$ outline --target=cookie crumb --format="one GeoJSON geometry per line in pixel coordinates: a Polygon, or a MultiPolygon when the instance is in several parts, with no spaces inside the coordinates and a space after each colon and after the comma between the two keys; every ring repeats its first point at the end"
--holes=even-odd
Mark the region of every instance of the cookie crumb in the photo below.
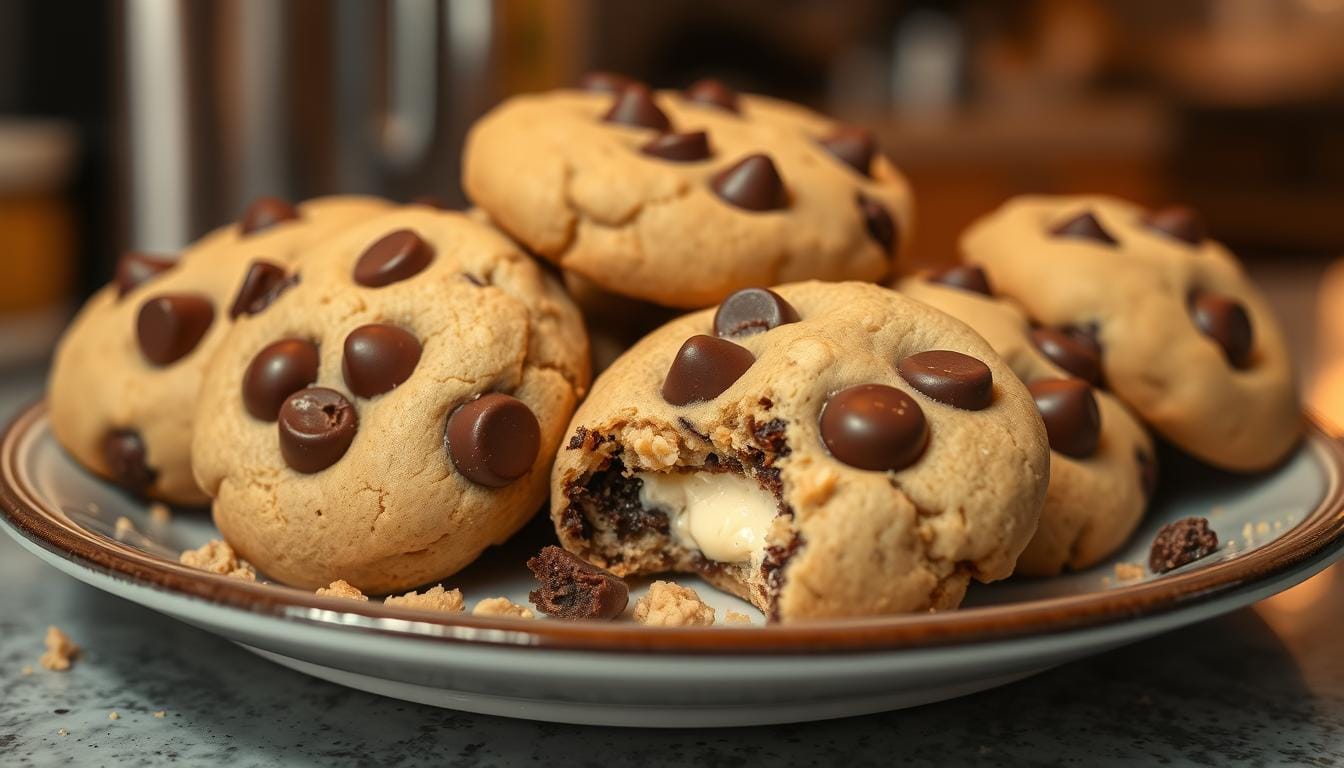
{"type": "Polygon", "coordinates": [[[715,618],[715,610],[701,600],[694,590],[666,581],[653,581],[647,594],[636,602],[633,616],[637,622],[647,626],[680,627],[713,625],[715,618]]]}
{"type": "Polygon", "coordinates": [[[63,727],[58,730],[58,735],[63,737],[69,735],[69,731],[63,727]]]}
{"type": "Polygon", "coordinates": [[[1264,521],[1256,523],[1255,532],[1258,535],[1266,535],[1270,533],[1270,527],[1268,523],[1264,521]]]}
{"type": "Polygon", "coordinates": [[[116,711],[111,711],[108,715],[108,719],[112,721],[116,721],[120,719],[120,714],[116,711]]]}
{"type": "Polygon", "coordinates": [[[527,561],[527,565],[541,586],[529,593],[529,599],[536,608],[547,615],[569,619],[611,619],[623,613],[628,603],[628,586],[619,576],[587,562],[557,546],[552,545],[543,548],[538,554],[527,561]]]}
{"type": "Polygon", "coordinates": [[[128,517],[121,516],[115,521],[114,536],[117,540],[122,540],[137,532],[134,524],[128,517]]]}
{"type": "Polygon", "coordinates": [[[166,716],[166,710],[160,710],[152,713],[154,718],[159,719],[164,719],[166,716]]]}
{"type": "Polygon", "coordinates": [[[249,581],[256,581],[256,573],[252,566],[245,561],[239,559],[230,545],[224,541],[215,539],[196,549],[183,551],[178,562],[189,567],[216,574],[249,581]]]}
{"type": "Polygon", "coordinates": [[[341,598],[362,601],[366,601],[369,599],[362,592],[344,580],[336,580],[327,587],[317,589],[315,594],[319,596],[341,598]]]}
{"type": "Polygon", "coordinates": [[[441,584],[426,590],[423,594],[412,591],[400,596],[390,596],[383,601],[386,606],[402,607],[419,610],[453,613],[462,612],[464,608],[464,599],[459,589],[446,590],[441,584]]]}
{"type": "Polygon", "coordinates": [[[1141,564],[1128,562],[1115,563],[1114,570],[1116,579],[1120,581],[1130,581],[1143,578],[1145,574],[1145,570],[1141,564]]]}
{"type": "Polygon", "coordinates": [[[535,615],[530,609],[515,603],[504,597],[494,597],[479,601],[473,609],[472,614],[478,616],[490,616],[526,619],[534,619],[535,615]]]}
{"type": "Polygon", "coordinates": [[[165,524],[171,521],[172,515],[170,508],[165,504],[161,502],[154,502],[149,507],[149,515],[152,522],[156,524],[165,524]]]}
{"type": "Polygon", "coordinates": [[[1190,517],[1164,526],[1158,533],[1153,543],[1149,560],[1149,567],[1155,573],[1164,573],[1200,559],[1216,551],[1218,544],[1217,534],[1209,528],[1207,519],[1198,517],[1190,517]]]}
{"type": "Polygon", "coordinates": [[[24,665],[21,670],[21,676],[31,676],[33,673],[33,667],[30,665],[24,665]]]}
{"type": "Polygon", "coordinates": [[[751,625],[752,621],[749,615],[740,612],[728,610],[725,615],[723,623],[733,625],[751,625]]]}
{"type": "Polygon", "coordinates": [[[41,666],[51,671],[66,671],[71,668],[73,660],[80,654],[81,650],[63,631],[54,626],[49,626],[44,639],[45,651],[39,659],[41,666]]]}
{"type": "Polygon", "coordinates": [[[1254,541],[1254,529],[1251,523],[1248,522],[1243,525],[1241,532],[1242,538],[1249,544],[1254,541]]]}

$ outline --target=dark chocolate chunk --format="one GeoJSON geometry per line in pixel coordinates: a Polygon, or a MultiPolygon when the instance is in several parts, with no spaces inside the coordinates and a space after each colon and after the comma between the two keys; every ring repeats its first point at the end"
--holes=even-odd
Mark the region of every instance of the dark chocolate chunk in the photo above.
{"type": "Polygon", "coordinates": [[[1028,386],[1044,422],[1051,449],[1074,458],[1087,458],[1095,452],[1099,443],[1101,420],[1097,403],[1090,385],[1079,378],[1037,380],[1028,386]]]}
{"type": "Polygon", "coordinates": [[[737,92],[719,80],[711,78],[706,78],[697,81],[687,88],[685,92],[685,98],[690,101],[702,104],[714,106],[735,113],[739,112],[737,92]]]}
{"type": "Polygon", "coordinates": [[[869,235],[880,245],[885,253],[893,254],[897,239],[897,229],[895,221],[886,207],[877,201],[859,192],[856,200],[869,235]]]}
{"type": "Polygon", "coordinates": [[[244,314],[250,315],[260,313],[293,283],[287,279],[284,267],[262,260],[257,260],[250,265],[229,311],[230,318],[234,319],[244,314]]]}
{"type": "Polygon", "coordinates": [[[918,404],[903,391],[886,385],[866,384],[848,388],[832,395],[823,407],[820,419],[820,429],[823,442],[834,457],[850,466],[873,471],[900,470],[913,464],[924,452],[929,438],[927,422],[918,404]]]}
{"type": "Polygon", "coordinates": [[[285,200],[274,197],[261,197],[252,202],[241,217],[240,222],[241,232],[245,235],[257,233],[270,228],[282,222],[299,218],[299,213],[295,207],[285,200]]]}
{"type": "Polygon", "coordinates": [[[982,410],[992,403],[993,391],[992,372],[983,361],[959,352],[947,350],[932,350],[913,354],[899,361],[897,368],[902,377],[915,389],[933,399],[951,406],[966,410],[982,410]]]}
{"type": "Polygon", "coordinates": [[[353,273],[354,282],[367,287],[381,287],[410,278],[425,269],[434,258],[434,248],[411,229],[400,229],[387,234],[365,249],[357,261],[353,273]]]}
{"type": "Polygon", "coordinates": [[[1092,384],[1099,384],[1102,379],[1101,357],[1100,346],[1088,333],[1072,326],[1058,328],[1052,327],[1040,327],[1032,329],[1031,336],[1034,343],[1043,354],[1062,369],[1092,384]]]}
{"type": "Polygon", "coordinates": [[[1145,501],[1152,499],[1156,491],[1158,480],[1158,466],[1154,457],[1136,449],[1135,456],[1138,467],[1140,481],[1145,501]]]}
{"type": "Polygon", "coordinates": [[[682,345],[669,369],[661,390],[664,399],[674,405],[682,406],[695,402],[712,400],[724,392],[746,372],[755,361],[754,355],[746,349],[729,341],[706,335],[697,335],[690,338],[682,345]]]}
{"type": "Polygon", "coordinates": [[[592,473],[581,485],[572,484],[564,491],[570,502],[565,512],[567,525],[571,534],[589,538],[591,534],[591,520],[604,522],[603,528],[614,530],[620,539],[637,539],[650,532],[668,535],[670,525],[667,515],[660,510],[644,507],[640,499],[642,481],[638,477],[626,476],[624,464],[618,459],[614,459],[607,467],[592,473]]]}
{"type": "Polygon", "coordinates": [[[358,429],[358,415],[352,403],[343,395],[335,390],[319,387],[301,389],[286,399],[278,414],[278,428],[281,453],[287,465],[299,472],[307,474],[319,472],[336,463],[350,447],[358,429]]]}
{"type": "Polygon", "coordinates": [[[290,338],[274,342],[265,347],[253,358],[243,377],[242,395],[246,409],[253,417],[265,421],[275,421],[282,406],[291,394],[312,384],[317,380],[319,362],[318,347],[309,340],[290,338]]]}
{"type": "Polygon", "coordinates": [[[1215,532],[1209,528],[1207,519],[1200,517],[1189,517],[1162,527],[1154,540],[1149,557],[1149,569],[1156,574],[1162,574],[1195,561],[1215,552],[1218,547],[1218,538],[1215,532]]]}
{"type": "Polygon", "coordinates": [[[532,410],[522,401],[503,393],[488,393],[455,409],[448,419],[445,432],[446,449],[457,471],[474,483],[490,487],[504,487],[526,474],[533,466],[540,448],[540,426],[532,410]]]}
{"type": "Polygon", "coordinates": [[[989,296],[993,296],[992,286],[985,271],[980,266],[964,265],[958,265],[930,276],[929,281],[935,283],[989,296]]]}
{"type": "Polygon", "coordinates": [[[720,198],[731,205],[751,211],[766,211],[782,209],[788,206],[788,196],[783,181],[771,159],[766,154],[752,154],[714,176],[711,181],[711,187],[720,198]]]}
{"type": "Polygon", "coordinates": [[[579,88],[588,92],[616,94],[635,81],[624,75],[607,71],[590,71],[582,76],[579,82],[579,88]]]}
{"type": "Polygon", "coordinates": [[[622,614],[629,603],[629,588],[623,580],[610,572],[586,562],[558,546],[546,546],[526,563],[538,581],[539,587],[529,593],[529,600],[537,609],[548,616],[567,619],[595,619],[610,620],[622,614]]]}
{"type": "Polygon", "coordinates": [[[662,132],[669,132],[672,128],[668,118],[656,104],[650,91],[646,86],[636,83],[626,85],[619,93],[610,109],[602,118],[605,122],[652,129],[662,132]]]}
{"type": "Polygon", "coordinates": [[[1091,212],[1087,211],[1079,214],[1074,217],[1055,226],[1050,232],[1057,237],[1067,237],[1093,240],[1110,245],[1114,245],[1118,242],[1104,229],[1096,218],[1091,212]]]}
{"type": "Polygon", "coordinates": [[[421,344],[413,334],[398,326],[386,324],[368,324],[352,330],[344,341],[342,368],[345,383],[352,393],[358,396],[369,398],[388,392],[405,381],[414,371],[421,357],[421,344]]]}
{"type": "Polygon", "coordinates": [[[124,296],[129,292],[175,266],[177,262],[174,257],[157,255],[133,251],[128,251],[121,254],[116,267],[114,281],[118,289],[118,297],[124,296]]]}
{"type": "Polygon", "coordinates": [[[642,147],[641,152],[646,155],[673,162],[694,162],[704,160],[711,156],[706,132],[698,131],[689,133],[670,133],[660,134],[642,147]]]}
{"type": "Polygon", "coordinates": [[[1206,236],[1202,219],[1194,210],[1185,206],[1173,205],[1150,212],[1142,219],[1142,223],[1150,229],[1192,245],[1199,245],[1206,236]]]}
{"type": "Polygon", "coordinates": [[[108,474],[117,485],[135,494],[142,494],[156,481],[157,473],[147,464],[147,449],[139,433],[132,429],[117,429],[108,433],[102,441],[101,452],[108,474]]]}
{"type": "Polygon", "coordinates": [[[1196,327],[1220,347],[1229,363],[1234,367],[1244,369],[1250,365],[1253,345],[1253,332],[1249,315],[1243,305],[1227,296],[1207,291],[1197,291],[1190,296],[1189,309],[1196,327]]]}
{"type": "Polygon", "coordinates": [[[137,319],[137,339],[143,356],[152,364],[162,366],[173,363],[191,352],[209,329],[214,317],[214,309],[208,297],[198,294],[163,294],[150,298],[140,308],[137,319]]]}
{"type": "Polygon", "coordinates": [[[746,336],[767,331],[782,325],[800,321],[798,313],[786,300],[771,290],[762,288],[746,288],[733,293],[722,302],[716,311],[713,322],[716,335],[720,337],[746,336]]]}
{"type": "Polygon", "coordinates": [[[840,125],[829,135],[819,140],[820,145],[831,155],[865,177],[870,175],[871,164],[876,152],[876,143],[871,132],[864,128],[856,126],[840,125]]]}

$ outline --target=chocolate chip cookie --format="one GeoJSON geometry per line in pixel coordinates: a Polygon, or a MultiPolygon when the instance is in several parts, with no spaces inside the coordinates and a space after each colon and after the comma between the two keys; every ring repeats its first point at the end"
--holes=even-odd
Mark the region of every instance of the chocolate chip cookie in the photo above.
{"type": "Polygon", "coordinates": [[[196,478],[213,500],[214,522],[236,550],[270,578],[310,590],[342,578],[368,595],[398,592],[447,577],[511,534],[540,508],[545,498],[550,464],[576,403],[588,386],[588,349],[579,314],[557,283],[499,232],[465,215],[415,205],[358,224],[306,252],[294,267],[300,281],[262,313],[239,321],[223,341],[203,379],[193,450],[196,478]]]}
{"type": "Polygon", "coordinates": [[[481,119],[470,131],[464,153],[464,186],[470,198],[510,234],[534,252],[610,292],[670,307],[697,308],[712,305],[740,288],[800,280],[883,280],[911,227],[911,196],[904,178],[877,149],[869,131],[837,123],[796,105],[760,96],[740,94],[715,81],[702,81],[686,91],[652,91],[638,83],[608,77],[585,80],[585,89],[512,97],[481,119]]]}
{"type": "Polygon", "coordinates": [[[55,436],[77,462],[133,492],[178,503],[199,504],[208,500],[193,480],[189,453],[194,410],[203,368],[234,319],[262,310],[272,298],[292,285],[289,263],[300,248],[387,209],[387,203],[371,198],[329,196],[294,206],[274,198],[261,198],[250,206],[238,222],[215,230],[176,256],[124,253],[117,266],[114,281],[91,298],[72,323],[56,349],[47,397],[55,436]]]}
{"type": "Polygon", "coordinates": [[[1049,449],[1044,425],[1026,388],[985,341],[959,321],[882,287],[861,283],[804,283],[735,292],[717,307],[678,318],[642,340],[601,375],[572,421],[552,474],[552,519],[564,547],[621,576],[669,571],[692,572],[756,605],[777,621],[955,608],[972,578],[987,581],[1006,577],[1034,531],[1048,481],[1049,449]]]}
{"type": "Polygon", "coordinates": [[[1018,560],[1016,572],[1029,575],[1054,575],[1066,569],[1081,570],[1101,561],[1123,546],[1140,521],[1157,480],[1154,446],[1143,426],[1117,399],[1056,365],[1033,342],[1033,328],[1023,313],[1010,302],[992,297],[989,281],[979,268],[962,266],[931,276],[906,278],[899,286],[902,293],[959,319],[985,338],[1029,389],[1044,420],[1051,449],[1050,482],[1037,531],[1018,560]]]}
{"type": "Polygon", "coordinates": [[[1038,327],[1032,333],[1038,347],[1060,367],[1112,392],[1161,435],[1199,459],[1230,471],[1254,471],[1268,468],[1283,459],[1300,438],[1301,420],[1293,373],[1283,336],[1268,306],[1229,251],[1208,237],[1194,212],[1180,206],[1151,211],[1108,197],[1019,197],[973,225],[961,238],[963,259],[984,269],[997,292],[1020,303],[1038,327]]]}

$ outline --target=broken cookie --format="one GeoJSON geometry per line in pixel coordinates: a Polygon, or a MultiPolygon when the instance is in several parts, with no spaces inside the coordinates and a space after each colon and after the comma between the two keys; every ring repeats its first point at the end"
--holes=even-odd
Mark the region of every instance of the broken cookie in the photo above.
{"type": "Polygon", "coordinates": [[[586,562],[560,547],[547,546],[538,555],[528,559],[527,565],[540,584],[539,588],[529,593],[529,599],[538,610],[550,616],[568,619],[612,619],[624,612],[629,600],[628,586],[621,578],[610,572],[586,562]]]}

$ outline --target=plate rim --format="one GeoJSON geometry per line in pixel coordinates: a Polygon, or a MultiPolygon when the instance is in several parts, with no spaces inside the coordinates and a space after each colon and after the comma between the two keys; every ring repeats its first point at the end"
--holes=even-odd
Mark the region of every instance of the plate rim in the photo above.
{"type": "Polygon", "coordinates": [[[348,631],[432,641],[573,651],[706,655],[873,652],[961,645],[1064,632],[1113,624],[1190,607],[1334,555],[1344,548],[1344,444],[1329,435],[1316,418],[1305,413],[1302,445],[1317,451],[1327,472],[1327,487],[1323,498],[1298,524],[1274,540],[1243,555],[1191,571],[1098,592],[934,613],[860,618],[738,628],[647,628],[637,624],[524,620],[459,614],[439,614],[324,597],[278,584],[258,584],[207,573],[150,554],[80,527],[45,503],[38,492],[21,481],[19,447],[30,432],[47,421],[46,400],[39,400],[15,414],[0,439],[0,514],[14,531],[55,555],[84,567],[161,591],[169,592],[249,614],[348,631]]]}

